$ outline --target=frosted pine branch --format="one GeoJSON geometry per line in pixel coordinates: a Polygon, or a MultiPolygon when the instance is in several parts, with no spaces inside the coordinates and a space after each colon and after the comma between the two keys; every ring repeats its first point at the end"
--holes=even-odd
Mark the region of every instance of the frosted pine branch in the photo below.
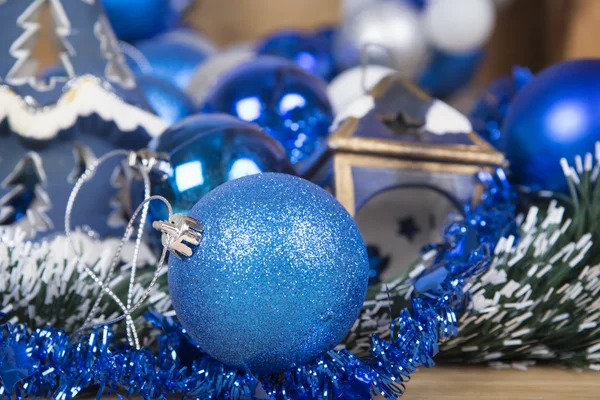
{"type": "MultiPolygon", "coordinates": [[[[0,312],[6,314],[3,319],[13,322],[26,323],[33,328],[49,324],[62,328],[69,332],[79,328],[83,323],[97,295],[99,290],[85,274],[81,265],[77,265],[70,246],[65,236],[59,236],[49,241],[43,241],[38,243],[25,240],[25,233],[17,228],[0,231],[0,274],[3,278],[0,282],[0,312]]],[[[105,277],[113,255],[118,245],[118,239],[96,240],[82,233],[76,235],[77,245],[81,246],[84,260],[101,278],[105,277]]],[[[171,313],[171,302],[167,292],[166,275],[161,276],[148,301],[141,310],[135,313],[136,323],[140,328],[147,326],[140,315],[150,307],[162,313],[171,313]]],[[[128,260],[131,253],[125,246],[123,264],[110,282],[110,286],[121,298],[127,295],[129,275],[128,260]]],[[[134,288],[134,301],[139,300],[156,270],[151,264],[141,270],[134,288]]],[[[107,297],[102,303],[97,323],[120,315],[120,309],[107,297]]],[[[155,262],[154,256],[147,250],[142,253],[141,265],[155,262]]]]}

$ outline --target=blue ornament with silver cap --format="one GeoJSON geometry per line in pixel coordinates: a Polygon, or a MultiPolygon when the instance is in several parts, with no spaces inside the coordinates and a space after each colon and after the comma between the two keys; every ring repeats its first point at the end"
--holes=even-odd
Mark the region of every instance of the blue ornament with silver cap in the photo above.
{"type": "MultiPolygon", "coordinates": [[[[171,127],[150,143],[150,148],[158,153],[164,154],[169,160],[168,168],[162,173],[158,172],[151,175],[152,193],[165,197],[171,204],[176,213],[185,213],[204,196],[223,183],[248,175],[266,172],[295,173],[280,144],[255,125],[224,114],[197,114],[183,120],[171,127]]],[[[150,206],[150,215],[153,220],[166,219],[166,209],[153,202],[150,206]]],[[[139,182],[134,185],[133,193],[137,196],[134,203],[140,203],[143,191],[139,182]]]]}
{"type": "Polygon", "coordinates": [[[154,222],[154,226],[164,232],[164,243],[174,254],[169,261],[169,287],[172,300],[179,319],[189,334],[205,352],[225,364],[260,375],[269,375],[312,360],[332,349],[346,336],[359,314],[368,285],[369,263],[362,237],[352,217],[332,195],[310,182],[290,175],[267,173],[248,176],[223,184],[202,198],[189,212],[187,218],[177,214],[169,221],[154,222]]]}

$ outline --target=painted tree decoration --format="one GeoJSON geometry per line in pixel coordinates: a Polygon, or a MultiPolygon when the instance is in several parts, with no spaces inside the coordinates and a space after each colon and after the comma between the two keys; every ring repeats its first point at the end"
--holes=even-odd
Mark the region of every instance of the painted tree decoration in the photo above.
{"type": "MultiPolygon", "coordinates": [[[[33,236],[40,236],[64,230],[64,209],[73,184],[95,158],[115,149],[138,149],[144,147],[151,137],[159,135],[167,125],[152,112],[125,61],[99,0],[0,0],[0,24],[3,28],[0,44],[0,149],[0,178],[4,183],[0,189],[0,225],[19,225],[33,236]],[[34,51],[38,42],[50,35],[57,47],[55,55],[60,64],[54,69],[59,72],[42,77],[40,63],[34,51]],[[49,16],[49,27],[45,29],[44,16],[49,16]]],[[[86,210],[74,210],[73,225],[86,225],[101,236],[118,233],[114,228],[119,215],[123,215],[120,204],[112,201],[118,189],[109,183],[114,169],[120,164],[116,161],[97,171],[96,178],[101,184],[81,193],[86,210]]],[[[123,187],[122,179],[114,181],[123,187]]]]}
{"type": "Polygon", "coordinates": [[[51,202],[47,194],[43,188],[47,181],[45,172],[43,169],[41,159],[38,154],[34,152],[30,152],[25,155],[17,165],[10,175],[8,175],[1,186],[12,190],[0,199],[0,223],[5,224],[15,224],[19,222],[24,222],[23,230],[29,232],[37,230],[46,231],[52,228],[52,223],[45,213],[51,206],[51,202]]]}

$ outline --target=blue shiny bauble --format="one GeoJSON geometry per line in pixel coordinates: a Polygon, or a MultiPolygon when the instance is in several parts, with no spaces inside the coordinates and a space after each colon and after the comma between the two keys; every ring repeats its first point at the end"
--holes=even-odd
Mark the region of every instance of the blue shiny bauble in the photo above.
{"type": "Polygon", "coordinates": [[[325,81],[303,70],[291,62],[282,58],[264,56],[255,59],[233,69],[223,76],[206,98],[204,112],[220,112],[233,115],[243,120],[257,123],[282,144],[292,163],[296,164],[309,158],[328,134],[328,130],[333,118],[332,108],[327,97],[325,81]]]}
{"type": "Polygon", "coordinates": [[[166,121],[171,125],[176,122],[190,115],[195,112],[195,107],[191,99],[181,90],[169,82],[153,76],[147,75],[139,75],[136,79],[138,85],[141,89],[146,99],[157,115],[166,121]]]}
{"type": "Polygon", "coordinates": [[[170,28],[177,23],[181,16],[176,7],[172,4],[172,0],[102,0],[105,11],[116,35],[120,40],[129,41],[135,41],[149,38],[170,28]]]}
{"type": "Polygon", "coordinates": [[[329,31],[324,31],[317,34],[313,34],[306,32],[289,31],[285,32],[279,32],[268,37],[261,42],[256,49],[257,54],[262,55],[269,55],[282,57],[290,60],[303,69],[310,73],[329,81],[335,77],[337,70],[332,50],[333,45],[333,41],[330,37],[329,31]]]}
{"type": "Polygon", "coordinates": [[[358,316],[366,293],[369,271],[368,258],[361,235],[353,219],[334,197],[316,185],[291,175],[267,173],[249,176],[226,183],[209,193],[192,208],[188,215],[204,223],[203,239],[190,258],[180,259],[171,256],[169,263],[169,289],[175,310],[181,323],[204,351],[221,362],[240,369],[248,368],[252,373],[264,375],[280,372],[295,365],[301,365],[334,348],[347,334],[358,316]]]}
{"type": "Polygon", "coordinates": [[[187,28],[181,28],[135,44],[141,54],[142,58],[125,48],[123,49],[128,63],[136,75],[144,74],[155,76],[172,83],[180,89],[185,90],[190,83],[196,69],[214,53],[214,48],[211,42],[200,33],[187,28]]]}
{"type": "Polygon", "coordinates": [[[427,66],[423,72],[419,80],[419,86],[436,98],[446,98],[469,84],[485,57],[485,52],[480,50],[470,52],[462,54],[448,54],[438,50],[434,52],[427,66]]]}
{"type": "Polygon", "coordinates": [[[506,138],[507,147],[506,152],[513,178],[519,184],[524,185],[534,190],[566,191],[568,186],[560,165],[560,159],[564,157],[571,162],[575,156],[594,151],[595,142],[600,141],[600,63],[600,59],[583,59],[563,62],[544,70],[521,89],[510,106],[502,130],[506,138]]]}
{"type": "MultiPolygon", "coordinates": [[[[175,212],[185,213],[205,195],[218,186],[226,182],[244,176],[264,172],[277,172],[293,174],[293,170],[280,144],[255,125],[237,119],[229,115],[217,114],[208,115],[197,114],[181,121],[168,129],[158,138],[151,142],[150,147],[159,152],[168,154],[171,166],[169,173],[165,176],[152,176],[152,193],[163,196],[169,200],[175,212]]],[[[166,209],[158,203],[150,203],[150,216],[154,219],[167,219],[166,209]]],[[[135,191],[139,196],[144,192],[138,187],[135,191]]],[[[140,197],[133,202],[139,203],[140,197]]]]}

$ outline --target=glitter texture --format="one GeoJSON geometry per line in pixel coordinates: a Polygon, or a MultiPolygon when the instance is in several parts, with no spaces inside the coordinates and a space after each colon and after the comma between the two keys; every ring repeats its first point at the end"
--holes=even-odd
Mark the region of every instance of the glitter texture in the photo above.
{"type": "Polygon", "coordinates": [[[192,208],[189,215],[201,221],[206,226],[203,239],[191,258],[180,260],[172,256],[169,265],[169,286],[174,306],[183,325],[204,351],[226,364],[260,374],[274,373],[309,361],[337,345],[349,331],[359,314],[367,288],[369,265],[364,244],[355,222],[342,206],[326,191],[308,181],[288,175],[268,173],[245,177],[226,183],[209,193],[192,208]]]}

